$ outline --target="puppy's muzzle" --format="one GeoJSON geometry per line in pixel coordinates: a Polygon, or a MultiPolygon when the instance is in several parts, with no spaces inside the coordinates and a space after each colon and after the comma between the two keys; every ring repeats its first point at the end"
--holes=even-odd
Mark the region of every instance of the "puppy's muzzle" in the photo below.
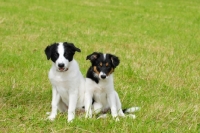
{"type": "Polygon", "coordinates": [[[67,71],[68,69],[69,68],[65,68],[65,64],[63,63],[59,63],[58,66],[59,71],[63,72],[61,71],[67,71]]]}
{"type": "Polygon", "coordinates": [[[58,66],[60,68],[64,68],[64,63],[59,63],[58,66]]]}
{"type": "Polygon", "coordinates": [[[101,75],[101,78],[104,79],[106,78],[106,75],[101,75]]]}

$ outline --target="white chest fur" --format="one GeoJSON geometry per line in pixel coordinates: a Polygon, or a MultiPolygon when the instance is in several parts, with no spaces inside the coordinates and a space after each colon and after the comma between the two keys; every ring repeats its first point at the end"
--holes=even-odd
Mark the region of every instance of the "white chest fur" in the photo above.
{"type": "Polygon", "coordinates": [[[83,77],[79,70],[79,67],[76,61],[74,60],[73,59],[71,63],[70,61],[70,66],[68,70],[64,72],[62,72],[56,71],[54,64],[52,66],[49,72],[49,78],[53,87],[56,88],[57,91],[67,106],[69,102],[69,93],[76,93],[78,96],[77,108],[79,108],[83,106],[84,100],[84,94],[83,96],[84,90],[84,82],[85,82],[83,77]]]}

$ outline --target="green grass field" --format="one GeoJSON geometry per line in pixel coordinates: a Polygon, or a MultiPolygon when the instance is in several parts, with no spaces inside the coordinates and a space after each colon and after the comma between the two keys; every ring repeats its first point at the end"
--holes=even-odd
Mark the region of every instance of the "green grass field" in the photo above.
{"type": "Polygon", "coordinates": [[[123,1],[119,0],[103,0],[99,1],[93,0],[76,1],[64,0],[57,1],[53,0],[47,0],[43,1],[37,0],[30,1],[22,0],[0,0],[0,132],[14,132],[18,133],[27,132],[70,132],[77,133],[81,132],[134,133],[158,132],[175,133],[196,133],[200,132],[200,26],[200,4],[199,0],[193,0],[189,1],[183,0],[127,0],[123,1]],[[52,63],[47,60],[44,51],[45,47],[54,42],[61,42],[63,41],[73,42],[83,52],[75,54],[75,58],[79,63],[82,72],[84,76],[90,64],[85,57],[95,51],[115,54],[120,58],[121,62],[119,66],[115,71],[115,88],[119,94],[124,109],[131,106],[140,106],[141,110],[135,113],[137,117],[135,120],[128,118],[121,118],[119,122],[114,121],[110,116],[106,119],[97,120],[94,118],[87,120],[81,115],[77,115],[73,123],[67,123],[66,115],[59,114],[54,122],[46,121],[46,112],[51,111],[51,86],[47,76],[52,63]]]}

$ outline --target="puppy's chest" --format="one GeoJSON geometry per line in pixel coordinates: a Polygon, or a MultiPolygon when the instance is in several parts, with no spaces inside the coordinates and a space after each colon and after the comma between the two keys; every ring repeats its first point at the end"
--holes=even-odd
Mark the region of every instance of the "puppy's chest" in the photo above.
{"type": "Polygon", "coordinates": [[[50,80],[52,84],[56,89],[57,91],[65,102],[66,102],[66,101],[65,97],[66,99],[68,95],[71,91],[74,86],[72,85],[74,84],[71,84],[67,81],[61,81],[63,80],[59,81],[61,80],[50,79],[50,80]]]}
{"type": "Polygon", "coordinates": [[[56,86],[56,88],[65,88],[66,89],[70,87],[70,83],[69,85],[68,81],[62,81],[51,79],[50,80],[53,86],[56,86]]]}
{"type": "Polygon", "coordinates": [[[67,76],[64,76],[54,75],[54,77],[49,77],[50,80],[53,86],[55,86],[58,90],[60,87],[60,90],[65,90],[65,91],[69,89],[70,88],[77,87],[78,85],[77,83],[81,82],[79,80],[79,78],[75,77],[71,78],[67,76]]]}
{"type": "Polygon", "coordinates": [[[69,76],[66,74],[59,73],[61,74],[57,73],[53,73],[51,70],[49,73],[49,77],[50,81],[57,82],[57,83],[62,82],[64,82],[70,79],[70,76],[69,76]]]}
{"type": "Polygon", "coordinates": [[[96,84],[97,88],[96,86],[95,93],[105,93],[109,90],[109,86],[111,86],[107,83],[103,82],[98,82],[100,83],[96,84]]]}

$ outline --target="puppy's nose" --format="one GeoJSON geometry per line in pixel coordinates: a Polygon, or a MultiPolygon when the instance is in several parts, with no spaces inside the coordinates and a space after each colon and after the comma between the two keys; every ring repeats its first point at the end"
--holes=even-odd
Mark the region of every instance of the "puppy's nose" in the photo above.
{"type": "Polygon", "coordinates": [[[101,75],[101,78],[104,79],[106,78],[106,75],[101,75]]]}
{"type": "Polygon", "coordinates": [[[58,67],[63,68],[64,67],[64,63],[60,63],[59,62],[58,67]]]}

